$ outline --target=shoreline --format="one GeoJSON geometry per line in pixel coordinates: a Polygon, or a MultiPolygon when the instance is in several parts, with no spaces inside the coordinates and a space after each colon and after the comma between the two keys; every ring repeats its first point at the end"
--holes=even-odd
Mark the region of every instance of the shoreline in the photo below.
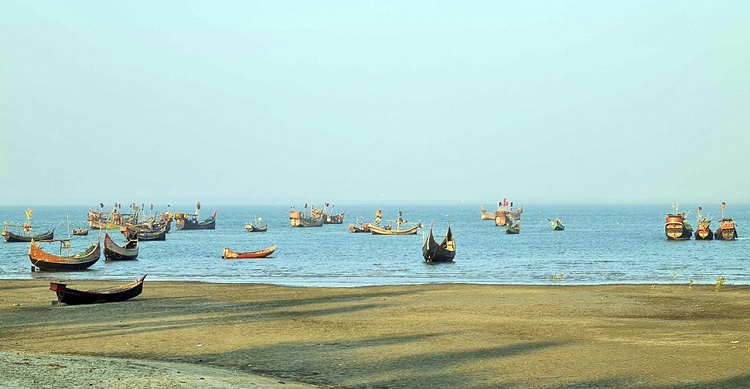
{"type": "MultiPolygon", "coordinates": [[[[295,287],[260,284],[153,281],[146,279],[142,295],[126,302],[78,306],[56,306],[48,280],[0,280],[0,353],[17,353],[51,363],[62,357],[121,358],[131,362],[175,363],[221,370],[184,376],[153,373],[168,385],[178,381],[187,388],[196,376],[224,377],[222,371],[239,374],[242,379],[264,378],[267,382],[324,387],[557,387],[561,386],[594,387],[608,386],[661,387],[666,386],[727,387],[750,386],[750,286],[723,285],[717,293],[714,285],[696,284],[691,287],[681,284],[541,285],[430,284],[344,287],[295,287]]],[[[112,281],[70,281],[71,288],[93,289],[112,285],[112,281]]],[[[243,387],[217,378],[213,387],[243,387]]],[[[139,385],[148,384],[122,375],[119,381],[139,385]]],[[[3,379],[17,379],[10,370],[0,371],[3,379]]],[[[97,371],[96,379],[109,379],[106,372],[97,371]]],[[[171,364],[165,371],[178,371],[171,364]]],[[[133,370],[122,368],[110,374],[133,370]]],[[[93,376],[77,374],[84,380],[93,376]]]]}

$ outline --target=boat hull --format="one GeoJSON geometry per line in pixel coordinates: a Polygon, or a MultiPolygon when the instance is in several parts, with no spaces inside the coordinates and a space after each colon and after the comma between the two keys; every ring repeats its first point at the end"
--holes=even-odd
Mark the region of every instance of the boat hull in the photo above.
{"type": "Polygon", "coordinates": [[[222,258],[227,259],[233,259],[256,258],[264,258],[270,256],[277,248],[277,246],[273,246],[266,249],[250,252],[235,252],[225,247],[222,258]]]}
{"type": "Polygon", "coordinates": [[[506,234],[519,234],[520,232],[520,222],[518,222],[514,225],[511,225],[509,222],[506,226],[506,234]]]}
{"type": "Polygon", "coordinates": [[[693,233],[693,229],[687,222],[684,217],[684,214],[667,214],[665,222],[665,234],[669,240],[686,240],[690,239],[693,233]]]}
{"type": "Polygon", "coordinates": [[[55,291],[59,302],[67,305],[76,305],[126,301],[141,294],[143,286],[143,282],[146,276],[145,275],[137,281],[114,288],[84,291],[70,288],[65,284],[52,282],[50,284],[50,290],[55,291]]]}
{"type": "Polygon", "coordinates": [[[371,234],[376,235],[413,235],[417,233],[418,229],[422,227],[420,224],[407,229],[392,229],[382,228],[377,226],[371,225],[369,227],[371,234]]]}
{"type": "Polygon", "coordinates": [[[48,253],[42,250],[34,240],[30,244],[29,257],[33,265],[37,268],[44,271],[76,271],[85,270],[97,262],[101,254],[100,242],[98,241],[86,250],[80,253],[70,257],[64,256],[60,256],[48,253]]]}
{"type": "Polygon", "coordinates": [[[693,237],[697,240],[713,240],[714,238],[714,233],[709,229],[711,228],[703,228],[699,227],[695,232],[693,237]]]}
{"type": "Polygon", "coordinates": [[[139,253],[138,242],[137,238],[128,242],[125,247],[117,245],[108,234],[105,234],[104,243],[104,252],[106,260],[136,260],[139,253]]]}
{"type": "Polygon", "coordinates": [[[725,229],[721,228],[716,232],[715,236],[717,240],[734,240],[737,238],[737,234],[736,229],[732,228],[733,229],[725,229]]]}
{"type": "Polygon", "coordinates": [[[449,226],[445,239],[439,243],[435,240],[431,228],[427,239],[424,241],[422,249],[423,253],[423,257],[427,263],[438,263],[453,262],[456,253],[455,241],[449,226]]]}
{"type": "Polygon", "coordinates": [[[54,234],[54,230],[41,234],[30,236],[32,235],[21,235],[15,234],[9,231],[4,230],[2,233],[7,242],[11,243],[16,242],[30,242],[33,240],[39,241],[40,240],[49,240],[53,239],[54,234]]]}

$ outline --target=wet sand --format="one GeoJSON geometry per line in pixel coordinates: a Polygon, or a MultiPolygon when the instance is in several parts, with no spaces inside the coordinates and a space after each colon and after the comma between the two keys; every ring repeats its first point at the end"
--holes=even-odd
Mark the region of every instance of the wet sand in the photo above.
{"type": "MultiPolygon", "coordinates": [[[[56,383],[68,387],[335,387],[358,388],[635,387],[644,388],[683,387],[750,387],[750,287],[725,285],[718,292],[713,285],[640,285],[566,286],[563,281],[541,286],[443,284],[349,288],[300,288],[265,285],[151,282],[147,279],[141,296],[125,302],[80,306],[54,305],[55,296],[46,281],[0,281],[0,381],[20,387],[54,387],[56,383]]],[[[123,282],[70,281],[69,286],[83,290],[115,285],[123,282]]]]}

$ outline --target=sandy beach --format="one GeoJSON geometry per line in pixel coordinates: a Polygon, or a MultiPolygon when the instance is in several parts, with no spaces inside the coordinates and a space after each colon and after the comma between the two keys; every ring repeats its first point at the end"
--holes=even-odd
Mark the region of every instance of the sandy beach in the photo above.
{"type": "MultiPolygon", "coordinates": [[[[34,388],[53,387],[214,387],[454,388],[537,387],[627,387],[650,388],[677,387],[750,387],[750,287],[725,285],[718,292],[713,285],[637,285],[567,286],[562,282],[543,286],[471,285],[452,284],[345,288],[301,288],[251,284],[226,284],[146,282],[141,296],[126,302],[80,306],[59,306],[46,281],[0,281],[0,387],[34,388]]],[[[69,282],[69,286],[84,290],[114,285],[122,282],[69,282]]]]}

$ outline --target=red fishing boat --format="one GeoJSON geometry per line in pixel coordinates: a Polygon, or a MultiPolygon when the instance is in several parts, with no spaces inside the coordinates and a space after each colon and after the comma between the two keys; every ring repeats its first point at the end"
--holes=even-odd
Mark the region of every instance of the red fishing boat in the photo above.
{"type": "Polygon", "coordinates": [[[97,262],[101,254],[100,242],[98,241],[83,252],[70,256],[70,239],[60,239],[56,240],[39,241],[42,242],[60,242],[61,246],[60,255],[51,254],[41,249],[37,241],[30,242],[29,257],[33,265],[40,270],[49,271],[75,271],[88,269],[92,265],[97,262]],[[62,250],[67,250],[69,255],[62,255],[62,250]]]}
{"type": "Polygon", "coordinates": [[[224,249],[222,258],[227,259],[232,259],[255,258],[264,258],[270,256],[277,248],[277,246],[274,246],[261,250],[249,252],[235,252],[227,248],[224,249]]]}

